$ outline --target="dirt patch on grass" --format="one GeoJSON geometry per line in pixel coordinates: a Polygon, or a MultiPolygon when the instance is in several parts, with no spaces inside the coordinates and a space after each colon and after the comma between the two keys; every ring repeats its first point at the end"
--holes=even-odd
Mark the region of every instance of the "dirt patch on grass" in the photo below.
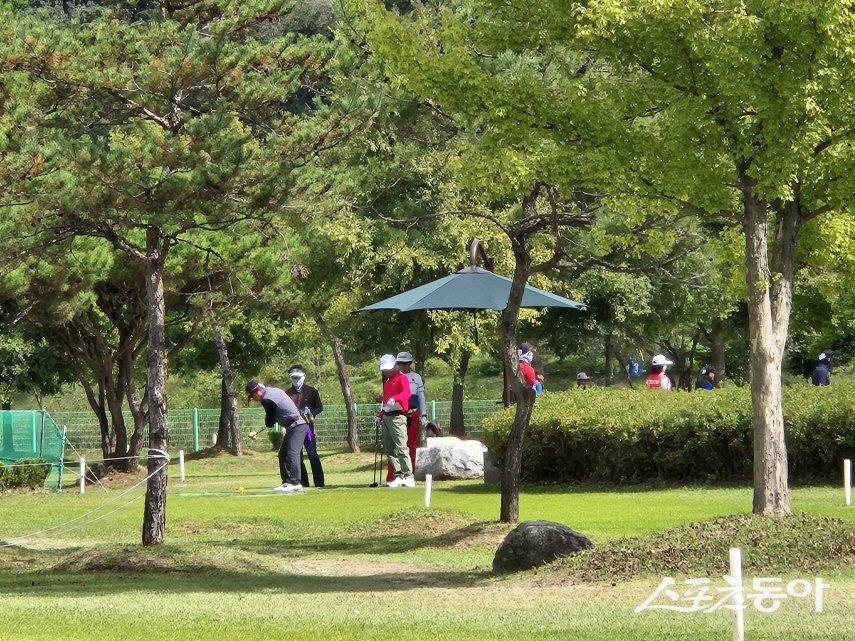
{"type": "Polygon", "coordinates": [[[216,533],[228,532],[229,533],[246,534],[254,531],[258,531],[264,529],[262,527],[244,522],[231,522],[219,524],[216,526],[202,525],[196,522],[188,522],[179,523],[177,527],[183,534],[194,536],[216,533]]]}
{"type": "Polygon", "coordinates": [[[604,581],[650,575],[687,576],[724,575],[728,573],[728,549],[735,546],[742,549],[745,574],[777,574],[798,571],[811,572],[855,564],[855,524],[842,520],[805,514],[797,514],[786,517],[763,517],[751,515],[730,516],[695,523],[647,536],[618,540],[552,564],[548,569],[556,578],[583,581],[604,581]]]}

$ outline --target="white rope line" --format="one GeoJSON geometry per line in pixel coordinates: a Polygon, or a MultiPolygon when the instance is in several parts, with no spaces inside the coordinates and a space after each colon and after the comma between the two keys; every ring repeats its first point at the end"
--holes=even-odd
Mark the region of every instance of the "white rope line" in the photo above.
{"type": "MultiPolygon", "coordinates": [[[[94,463],[118,460],[127,460],[136,459],[143,460],[165,458],[171,462],[169,455],[163,456],[163,450],[148,450],[157,452],[159,453],[152,456],[143,455],[124,457],[117,457],[101,459],[85,459],[87,463],[94,463]]],[[[1,464],[5,468],[28,467],[37,467],[49,465],[62,465],[66,469],[70,469],[70,466],[74,465],[73,461],[54,462],[46,461],[42,463],[14,464],[1,464]]]]}
{"type": "MultiPolygon", "coordinates": [[[[84,458],[80,453],[68,439],[66,434],[63,432],[63,438],[66,444],[71,447],[74,452],[80,460],[84,458]]],[[[109,491],[101,482],[97,475],[95,475],[93,470],[90,469],[87,463],[86,468],[89,472],[91,472],[96,481],[101,487],[103,491],[107,492],[109,491]]],[[[78,478],[80,475],[78,471],[78,478]]]]}
{"type": "MultiPolygon", "coordinates": [[[[152,477],[168,466],[168,463],[164,463],[156,470],[120,494],[112,498],[93,509],[65,522],[55,526],[26,535],[10,538],[0,542],[0,547],[11,547],[17,544],[9,542],[33,538],[56,530],[86,517],[100,510],[104,507],[120,499],[147,481],[152,477]]],[[[64,533],[95,522],[129,505],[142,497],[138,495],[129,502],[110,512],[83,523],[79,525],[56,533],[64,533]]]]}

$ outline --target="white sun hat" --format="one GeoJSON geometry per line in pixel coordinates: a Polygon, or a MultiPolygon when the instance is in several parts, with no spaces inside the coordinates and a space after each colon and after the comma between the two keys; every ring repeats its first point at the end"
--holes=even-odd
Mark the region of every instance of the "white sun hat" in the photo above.
{"type": "Polygon", "coordinates": [[[379,371],[388,371],[392,370],[396,366],[397,360],[395,355],[391,354],[385,354],[380,358],[379,367],[379,371]]]}

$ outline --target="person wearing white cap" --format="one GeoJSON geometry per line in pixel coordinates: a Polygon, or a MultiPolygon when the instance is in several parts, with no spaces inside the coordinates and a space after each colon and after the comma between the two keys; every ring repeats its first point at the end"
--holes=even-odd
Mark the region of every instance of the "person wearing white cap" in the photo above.
{"type": "Polygon", "coordinates": [[[830,386],[830,371],[833,354],[832,350],[824,350],[819,356],[818,363],[812,373],[811,380],[813,385],[818,386],[830,386]]]}
{"type": "MultiPolygon", "coordinates": [[[[410,352],[401,352],[397,354],[396,361],[400,372],[406,376],[410,383],[410,392],[409,407],[407,415],[407,445],[413,470],[415,472],[415,465],[416,451],[418,447],[420,428],[426,429],[428,420],[427,413],[424,381],[420,375],[411,369],[414,358],[410,352]]],[[[387,481],[392,481],[395,476],[391,463],[389,462],[387,472],[387,481]]]]}
{"type": "Polygon", "coordinates": [[[666,374],[667,366],[674,363],[661,354],[656,354],[651,361],[651,373],[645,381],[645,386],[649,389],[658,389],[668,391],[672,391],[672,384],[670,379],[666,374]]]}
{"type": "Polygon", "coordinates": [[[407,443],[407,416],[411,391],[409,379],[398,368],[396,357],[391,354],[385,354],[380,358],[379,369],[384,378],[383,387],[383,395],[384,403],[377,417],[381,431],[383,447],[393,468],[395,478],[387,482],[387,487],[415,487],[415,481],[407,443]]]}
{"type": "Polygon", "coordinates": [[[577,383],[577,387],[582,389],[586,389],[590,383],[590,379],[588,375],[584,372],[578,372],[576,379],[577,383]]]}

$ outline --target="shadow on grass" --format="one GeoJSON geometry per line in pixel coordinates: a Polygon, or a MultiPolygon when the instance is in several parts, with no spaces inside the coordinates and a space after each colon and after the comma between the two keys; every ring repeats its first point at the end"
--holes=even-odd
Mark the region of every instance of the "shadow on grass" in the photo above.
{"type": "MultiPolygon", "coordinates": [[[[428,549],[442,549],[462,542],[482,538],[482,546],[495,547],[498,543],[493,540],[502,538],[511,527],[492,522],[479,522],[448,530],[432,535],[407,533],[403,534],[395,534],[386,529],[382,529],[382,523],[376,525],[376,532],[366,531],[356,531],[349,533],[338,533],[335,537],[316,538],[284,539],[278,543],[276,549],[272,549],[268,541],[249,541],[213,543],[214,546],[237,547],[244,551],[261,556],[281,556],[283,550],[291,556],[307,556],[336,554],[380,556],[413,552],[428,549]]],[[[480,544],[476,542],[472,545],[476,548],[480,544]]]]}
{"type": "MultiPolygon", "coordinates": [[[[752,490],[751,483],[743,481],[731,483],[703,484],[663,484],[617,485],[596,484],[586,485],[523,485],[520,493],[532,495],[565,494],[586,494],[609,493],[635,494],[665,491],[693,491],[735,489],[752,490]]],[[[471,495],[487,495],[501,493],[501,488],[499,484],[472,483],[449,486],[434,485],[436,489],[441,489],[446,492],[471,495]]]]}
{"type": "Polygon", "coordinates": [[[191,592],[260,595],[274,591],[278,594],[331,593],[366,593],[420,589],[428,587],[447,588],[470,587],[493,580],[488,571],[444,572],[440,571],[404,572],[385,571],[371,574],[323,576],[272,572],[268,570],[226,571],[220,568],[200,566],[173,572],[160,568],[148,571],[132,570],[124,571],[120,569],[82,574],[59,571],[28,572],[17,574],[0,573],[0,595],[39,597],[47,598],[66,595],[87,596],[152,590],[162,593],[178,594],[191,592]]]}

